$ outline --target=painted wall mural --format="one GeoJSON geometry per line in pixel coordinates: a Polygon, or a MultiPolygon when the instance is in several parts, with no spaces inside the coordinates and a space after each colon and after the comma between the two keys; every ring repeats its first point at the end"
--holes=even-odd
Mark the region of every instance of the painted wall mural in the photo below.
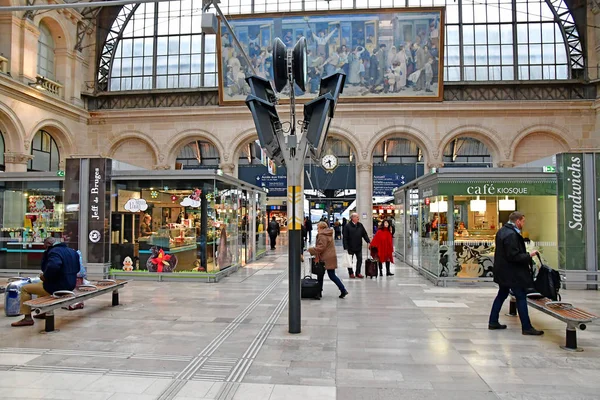
{"type": "MultiPolygon", "coordinates": [[[[250,15],[232,16],[228,17],[231,26],[258,74],[271,81],[273,77],[272,43],[277,36],[291,49],[301,36],[307,37],[309,81],[305,93],[295,86],[296,96],[300,99],[313,99],[318,92],[321,78],[340,71],[346,74],[346,85],[339,101],[441,101],[443,93],[443,8],[363,10],[332,12],[314,12],[262,15],[260,19],[250,15]]],[[[240,104],[250,92],[245,78],[251,75],[251,69],[233,43],[231,32],[221,23],[218,39],[220,84],[219,91],[221,104],[240,104]]],[[[280,96],[286,100],[290,92],[289,85],[280,96]]]]}

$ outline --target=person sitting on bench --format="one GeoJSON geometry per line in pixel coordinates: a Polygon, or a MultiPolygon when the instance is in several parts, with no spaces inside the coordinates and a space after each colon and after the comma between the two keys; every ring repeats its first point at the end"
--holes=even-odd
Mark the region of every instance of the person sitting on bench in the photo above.
{"type": "MultiPolygon", "coordinates": [[[[31,308],[23,303],[29,301],[34,294],[41,297],[48,296],[57,291],[62,290],[67,290],[71,291],[75,288],[77,275],[80,269],[80,266],[78,254],[64,243],[58,241],[57,238],[49,237],[44,240],[45,251],[43,255],[41,267],[42,272],[40,275],[42,282],[29,284],[22,286],[20,302],[21,303],[20,312],[25,316],[22,320],[12,323],[12,327],[26,326],[30,326],[34,324],[31,314],[31,308]]],[[[35,317],[44,318],[45,314],[41,314],[35,317]]]]}

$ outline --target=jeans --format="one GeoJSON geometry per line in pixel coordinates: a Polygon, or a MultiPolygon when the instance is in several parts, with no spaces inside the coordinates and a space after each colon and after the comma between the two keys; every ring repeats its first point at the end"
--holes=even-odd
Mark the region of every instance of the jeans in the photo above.
{"type": "Polygon", "coordinates": [[[518,313],[522,326],[522,330],[528,330],[533,328],[528,314],[528,310],[526,292],[525,288],[515,287],[511,288],[506,286],[499,286],[498,293],[493,303],[489,319],[489,324],[497,324],[499,321],[499,315],[504,302],[508,296],[511,289],[515,297],[518,313]]]}
{"type": "MultiPolygon", "coordinates": [[[[347,291],[346,290],[343,284],[340,279],[336,274],[335,270],[326,270],[329,278],[332,282],[334,282],[339,289],[341,293],[345,293],[347,291]]],[[[317,278],[319,286],[319,293],[322,294],[324,273],[322,274],[317,274],[317,278]]]]}
{"type": "Polygon", "coordinates": [[[275,249],[276,245],[276,241],[277,235],[269,235],[270,239],[270,243],[271,249],[275,249]]]}
{"type": "MultiPolygon", "coordinates": [[[[360,274],[361,273],[362,259],[362,252],[355,253],[349,250],[347,254],[354,255],[356,259],[356,275],[360,274]]],[[[348,268],[349,274],[353,275],[352,269],[353,268],[348,268]]]]}

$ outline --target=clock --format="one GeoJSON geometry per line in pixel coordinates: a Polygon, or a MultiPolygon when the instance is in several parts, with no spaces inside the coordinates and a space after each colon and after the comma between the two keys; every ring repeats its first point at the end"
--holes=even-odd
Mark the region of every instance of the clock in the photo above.
{"type": "Polygon", "coordinates": [[[338,159],[335,155],[331,154],[326,154],[328,155],[323,156],[321,160],[321,165],[326,172],[333,172],[338,165],[338,159]]]}

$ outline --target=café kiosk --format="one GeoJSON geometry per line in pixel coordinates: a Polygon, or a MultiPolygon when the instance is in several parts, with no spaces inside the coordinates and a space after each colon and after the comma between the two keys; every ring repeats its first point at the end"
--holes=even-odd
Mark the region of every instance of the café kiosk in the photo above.
{"type": "Polygon", "coordinates": [[[518,210],[526,215],[527,222],[523,235],[526,240],[528,250],[539,250],[546,262],[558,267],[557,198],[557,185],[556,174],[543,172],[541,168],[442,168],[395,190],[394,195],[397,212],[395,246],[397,256],[437,283],[451,281],[491,281],[493,277],[494,238],[497,231],[506,223],[511,212],[518,210]]]}

